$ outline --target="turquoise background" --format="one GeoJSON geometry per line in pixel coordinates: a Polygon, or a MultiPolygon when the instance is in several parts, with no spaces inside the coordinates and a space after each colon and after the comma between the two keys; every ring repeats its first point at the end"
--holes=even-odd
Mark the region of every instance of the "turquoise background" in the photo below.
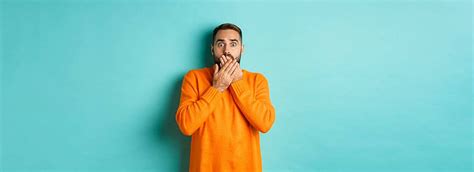
{"type": "Polygon", "coordinates": [[[111,171],[155,172],[186,171],[188,167],[190,138],[181,135],[174,120],[182,77],[188,70],[208,66],[211,59],[208,46],[212,28],[223,22],[232,22],[242,27],[246,51],[242,58],[242,68],[263,73],[270,83],[271,98],[276,110],[276,121],[269,133],[260,135],[264,171],[317,171],[338,172],[431,171],[468,172],[473,170],[472,83],[472,1],[280,1],[239,2],[207,1],[112,1],[8,0],[1,3],[1,157],[0,172],[25,171],[111,171]]]}

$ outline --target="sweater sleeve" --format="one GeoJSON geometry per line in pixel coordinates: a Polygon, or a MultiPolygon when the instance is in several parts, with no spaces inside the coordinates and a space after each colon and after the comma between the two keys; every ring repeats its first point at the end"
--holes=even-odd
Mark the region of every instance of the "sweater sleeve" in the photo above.
{"type": "Polygon", "coordinates": [[[217,89],[211,86],[200,96],[197,89],[198,82],[196,76],[192,72],[188,72],[185,76],[182,83],[180,102],[176,114],[176,121],[180,130],[184,135],[191,136],[207,119],[210,114],[214,111],[216,103],[215,102],[223,95],[217,89]]]}
{"type": "Polygon", "coordinates": [[[268,83],[263,75],[258,74],[256,80],[256,86],[255,97],[253,94],[248,84],[242,79],[231,84],[231,90],[232,96],[237,105],[242,112],[245,117],[253,127],[264,133],[268,132],[273,124],[275,119],[275,110],[271,103],[269,93],[268,83]]]}

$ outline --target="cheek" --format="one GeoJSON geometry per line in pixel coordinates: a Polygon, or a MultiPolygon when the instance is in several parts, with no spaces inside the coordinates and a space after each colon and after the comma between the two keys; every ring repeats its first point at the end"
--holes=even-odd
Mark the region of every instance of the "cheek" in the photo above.
{"type": "Polygon", "coordinates": [[[214,53],[219,54],[223,54],[224,50],[221,48],[216,48],[214,53]]]}
{"type": "Polygon", "coordinates": [[[213,55],[215,57],[213,58],[217,60],[224,54],[222,53],[223,52],[215,51],[213,55]]]}
{"type": "Polygon", "coordinates": [[[236,49],[233,51],[233,55],[236,56],[240,55],[241,51],[240,49],[236,49]]]}
{"type": "Polygon", "coordinates": [[[223,52],[221,51],[217,51],[217,53],[216,51],[214,55],[216,56],[216,58],[220,58],[223,54],[223,52]]]}

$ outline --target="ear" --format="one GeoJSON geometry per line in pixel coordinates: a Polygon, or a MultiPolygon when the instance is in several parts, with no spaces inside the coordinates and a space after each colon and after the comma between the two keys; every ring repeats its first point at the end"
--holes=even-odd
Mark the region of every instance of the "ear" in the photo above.
{"type": "Polygon", "coordinates": [[[210,48],[211,52],[211,55],[214,55],[214,48],[212,44],[211,44],[210,48]]]}
{"type": "Polygon", "coordinates": [[[242,44],[241,50],[241,54],[245,53],[244,52],[244,44],[242,44]]]}

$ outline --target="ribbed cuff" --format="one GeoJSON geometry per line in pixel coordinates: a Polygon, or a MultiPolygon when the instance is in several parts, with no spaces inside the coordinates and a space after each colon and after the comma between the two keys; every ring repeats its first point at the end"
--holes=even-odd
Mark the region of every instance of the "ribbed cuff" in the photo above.
{"type": "Polygon", "coordinates": [[[231,84],[231,86],[234,91],[237,95],[241,95],[244,91],[248,90],[247,86],[244,81],[245,80],[241,79],[231,84]]]}
{"type": "Polygon", "coordinates": [[[222,93],[215,88],[211,86],[206,90],[206,92],[200,97],[208,103],[210,104],[215,98],[220,96],[222,93]]]}

